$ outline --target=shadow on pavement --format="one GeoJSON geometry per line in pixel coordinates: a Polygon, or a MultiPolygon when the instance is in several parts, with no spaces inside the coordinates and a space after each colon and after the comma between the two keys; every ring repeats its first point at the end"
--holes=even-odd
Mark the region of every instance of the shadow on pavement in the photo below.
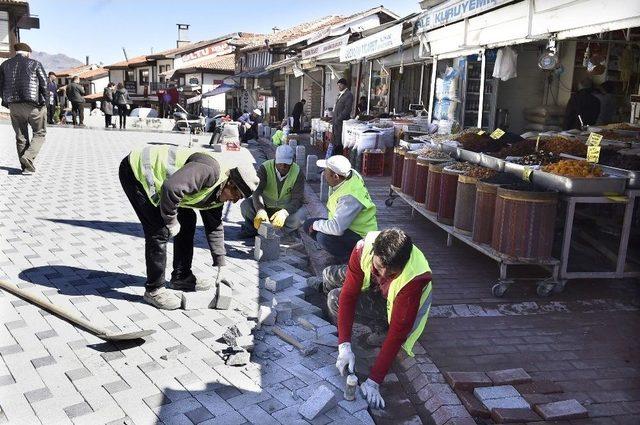
{"type": "Polygon", "coordinates": [[[0,170],[4,170],[8,172],[8,175],[17,175],[21,174],[22,170],[19,168],[10,167],[6,166],[0,166],[0,170]]]}

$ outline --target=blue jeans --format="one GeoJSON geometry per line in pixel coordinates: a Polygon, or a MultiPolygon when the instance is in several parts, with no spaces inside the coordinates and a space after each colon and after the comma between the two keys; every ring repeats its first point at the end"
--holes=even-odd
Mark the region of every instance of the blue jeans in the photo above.
{"type": "Polygon", "coordinates": [[[303,228],[306,233],[321,245],[323,249],[338,259],[343,263],[347,263],[353,249],[362,238],[360,235],[348,229],[340,236],[334,235],[330,235],[315,231],[311,232],[311,228],[314,222],[324,218],[310,218],[305,221],[303,228]]]}

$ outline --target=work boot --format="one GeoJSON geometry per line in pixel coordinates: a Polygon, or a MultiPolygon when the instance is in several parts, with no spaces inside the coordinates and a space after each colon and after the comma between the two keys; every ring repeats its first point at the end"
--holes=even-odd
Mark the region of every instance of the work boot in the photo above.
{"type": "Polygon", "coordinates": [[[23,174],[27,175],[35,173],[36,170],[35,167],[30,159],[23,157],[22,157],[18,160],[20,161],[23,172],[23,174]]]}
{"type": "Polygon", "coordinates": [[[213,279],[201,279],[196,277],[196,276],[192,274],[188,277],[183,279],[176,279],[172,278],[168,286],[171,289],[186,292],[201,291],[205,291],[211,288],[213,279]]]}
{"type": "Polygon", "coordinates": [[[162,287],[152,290],[146,290],[143,297],[144,301],[153,306],[160,309],[169,310],[173,310],[177,309],[181,307],[181,296],[170,290],[164,287],[162,287]]]}

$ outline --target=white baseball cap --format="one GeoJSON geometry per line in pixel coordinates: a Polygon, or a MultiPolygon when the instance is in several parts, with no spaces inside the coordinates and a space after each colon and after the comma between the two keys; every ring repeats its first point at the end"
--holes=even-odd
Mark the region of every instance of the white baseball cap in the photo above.
{"type": "Polygon", "coordinates": [[[289,164],[289,165],[293,163],[294,156],[294,152],[291,146],[287,145],[281,145],[276,149],[275,158],[275,163],[278,164],[289,164]]]}
{"type": "Polygon", "coordinates": [[[325,160],[317,160],[317,166],[321,168],[328,168],[337,174],[344,177],[348,177],[352,169],[350,161],[345,157],[341,155],[335,155],[325,160]]]}
{"type": "Polygon", "coordinates": [[[262,111],[259,109],[255,109],[254,108],[253,113],[259,116],[262,116],[262,111]]]}

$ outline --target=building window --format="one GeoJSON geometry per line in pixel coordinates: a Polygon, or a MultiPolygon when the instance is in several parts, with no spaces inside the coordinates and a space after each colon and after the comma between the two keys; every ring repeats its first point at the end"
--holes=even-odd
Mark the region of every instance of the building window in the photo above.
{"type": "Polygon", "coordinates": [[[135,74],[133,70],[126,70],[125,73],[125,81],[135,81],[135,74]]]}
{"type": "Polygon", "coordinates": [[[147,69],[141,69],[139,72],[139,84],[142,85],[147,85],[149,82],[149,70],[147,69]]]}
{"type": "Polygon", "coordinates": [[[10,52],[10,45],[9,24],[9,17],[8,12],[4,11],[0,11],[0,51],[5,52],[10,52]]]}

